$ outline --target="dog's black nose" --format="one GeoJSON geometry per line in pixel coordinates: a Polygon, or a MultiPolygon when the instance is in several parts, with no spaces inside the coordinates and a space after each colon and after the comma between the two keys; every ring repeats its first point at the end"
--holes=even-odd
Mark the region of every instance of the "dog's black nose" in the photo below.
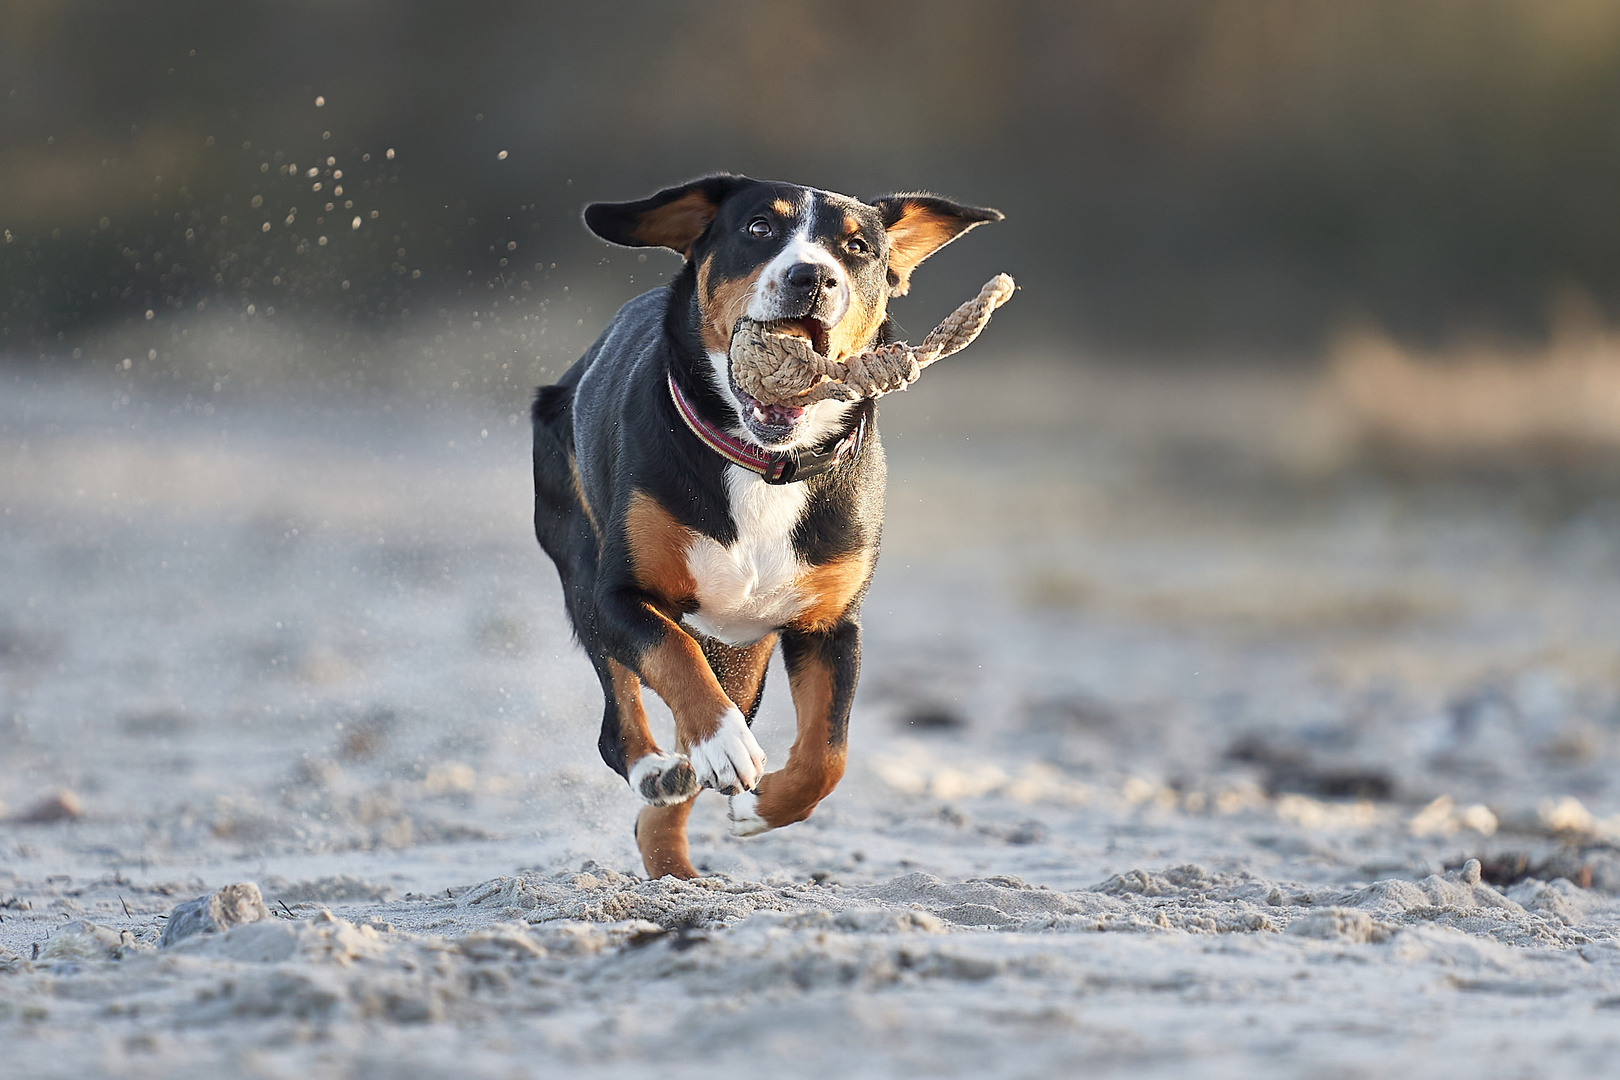
{"type": "Polygon", "coordinates": [[[826,287],[833,283],[827,268],[819,264],[807,263],[798,263],[789,268],[785,276],[786,283],[794,288],[808,289],[819,286],[826,287]]]}

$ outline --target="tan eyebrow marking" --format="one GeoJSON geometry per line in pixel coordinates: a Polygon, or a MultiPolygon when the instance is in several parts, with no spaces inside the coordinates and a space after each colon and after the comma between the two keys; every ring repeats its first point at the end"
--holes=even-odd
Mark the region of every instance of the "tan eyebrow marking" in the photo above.
{"type": "Polygon", "coordinates": [[[791,218],[796,217],[796,208],[787,200],[783,198],[777,198],[771,205],[771,209],[776,213],[784,217],[791,218]]]}

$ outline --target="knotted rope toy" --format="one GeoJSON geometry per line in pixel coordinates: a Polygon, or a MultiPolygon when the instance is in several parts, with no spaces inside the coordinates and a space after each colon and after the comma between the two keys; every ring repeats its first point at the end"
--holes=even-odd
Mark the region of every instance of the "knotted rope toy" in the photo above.
{"type": "Polygon", "coordinates": [[[827,399],[850,401],[876,397],[909,386],[927,366],[966,347],[982,332],[995,309],[1012,296],[1016,283],[1004,272],[986,283],[975,298],[958,307],[917,346],[899,342],[862,352],[842,361],[832,361],[815,352],[811,342],[802,336],[772,331],[767,325],[743,319],[736,324],[729,348],[732,376],[740,390],[762,403],[803,406],[827,399]]]}

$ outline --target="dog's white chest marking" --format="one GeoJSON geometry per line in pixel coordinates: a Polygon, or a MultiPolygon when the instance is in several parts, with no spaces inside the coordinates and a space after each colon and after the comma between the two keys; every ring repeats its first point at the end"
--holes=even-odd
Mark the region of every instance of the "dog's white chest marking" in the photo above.
{"type": "Polygon", "coordinates": [[[754,473],[732,465],[725,472],[731,511],[739,536],[727,547],[706,536],[696,535],[687,552],[687,565],[694,581],[698,610],[685,616],[688,623],[702,633],[734,646],[751,643],[790,621],[804,609],[805,601],[796,583],[803,569],[793,550],[790,536],[803,515],[808,496],[803,484],[769,485],[754,473]]]}

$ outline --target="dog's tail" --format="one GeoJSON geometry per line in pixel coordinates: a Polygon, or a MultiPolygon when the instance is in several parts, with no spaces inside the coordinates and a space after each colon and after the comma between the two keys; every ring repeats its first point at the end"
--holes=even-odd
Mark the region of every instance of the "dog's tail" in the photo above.
{"type": "Polygon", "coordinates": [[[531,409],[531,421],[538,428],[543,425],[554,433],[571,432],[571,408],[574,389],[573,385],[549,385],[538,388],[531,409]]]}
{"type": "Polygon", "coordinates": [[[533,458],[537,503],[537,525],[543,545],[547,541],[545,523],[547,515],[566,514],[575,510],[584,511],[579,504],[574,467],[572,406],[575,386],[565,383],[538,388],[531,410],[533,433],[533,458]]]}

